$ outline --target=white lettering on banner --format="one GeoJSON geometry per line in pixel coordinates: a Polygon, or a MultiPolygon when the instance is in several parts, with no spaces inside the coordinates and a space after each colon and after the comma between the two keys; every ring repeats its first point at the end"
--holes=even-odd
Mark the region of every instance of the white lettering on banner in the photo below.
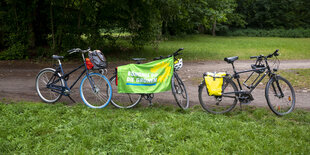
{"type": "Polygon", "coordinates": [[[156,83],[157,82],[157,78],[151,79],[138,78],[137,77],[136,82],[141,83],[156,83]]]}
{"type": "Polygon", "coordinates": [[[157,82],[157,78],[159,74],[157,73],[144,73],[138,72],[128,71],[127,82],[131,82],[144,83],[155,83],[157,82]],[[151,76],[151,79],[147,79],[145,78],[150,78],[151,76]]]}
{"type": "Polygon", "coordinates": [[[127,77],[127,82],[134,82],[134,78],[130,77],[127,77]]]}
{"type": "Polygon", "coordinates": [[[149,78],[150,76],[150,74],[148,73],[134,72],[128,71],[128,76],[132,76],[141,77],[149,78]]]}

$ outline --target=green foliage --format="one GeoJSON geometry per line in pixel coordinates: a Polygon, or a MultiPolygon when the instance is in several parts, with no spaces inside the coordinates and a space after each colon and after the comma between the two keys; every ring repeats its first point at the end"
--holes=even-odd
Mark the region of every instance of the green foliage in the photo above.
{"type": "Polygon", "coordinates": [[[17,44],[14,44],[8,49],[4,51],[0,52],[0,60],[19,60],[24,58],[27,48],[26,46],[20,43],[15,43],[17,44]]]}
{"type": "Polygon", "coordinates": [[[235,12],[244,16],[247,23],[247,27],[254,28],[265,29],[284,28],[288,29],[303,28],[310,28],[310,14],[309,12],[310,4],[308,0],[277,0],[273,1],[267,0],[246,0],[248,1],[241,0],[237,0],[238,6],[235,12]]]}
{"type": "MultiPolygon", "coordinates": [[[[295,37],[309,37],[308,27],[310,29],[310,14],[308,10],[310,7],[308,0],[285,0],[281,1],[259,0],[220,0],[216,1],[212,0],[137,0],[133,1],[123,0],[114,1],[110,0],[40,0],[30,1],[6,0],[0,2],[0,50],[7,50],[10,48],[16,48],[14,44],[19,43],[23,45],[28,50],[37,51],[36,48],[49,48],[56,54],[60,54],[64,55],[68,49],[77,47],[84,48],[91,47],[94,49],[104,49],[110,46],[115,47],[117,42],[121,37],[113,36],[113,33],[128,33],[129,43],[136,49],[142,49],[143,45],[151,44],[156,48],[159,42],[165,38],[171,36],[189,34],[215,34],[219,32],[226,32],[230,35],[264,36],[295,37]],[[233,31],[232,30],[242,28],[252,28],[252,29],[233,31]],[[272,29],[270,31],[260,29],[272,29]]],[[[23,56],[33,58],[41,57],[40,53],[35,53],[26,52],[23,56]]]]}
{"type": "Polygon", "coordinates": [[[232,36],[239,36],[258,37],[278,37],[295,38],[309,38],[310,36],[310,29],[301,29],[303,28],[297,29],[273,29],[269,30],[263,29],[254,29],[248,28],[250,29],[239,29],[231,31],[231,30],[221,35],[232,36]]]}
{"type": "Polygon", "coordinates": [[[268,109],[247,107],[241,111],[237,110],[227,115],[213,115],[203,112],[200,108],[196,110],[189,110],[182,112],[173,107],[163,106],[156,106],[152,108],[118,109],[109,107],[104,109],[89,109],[85,105],[67,106],[61,104],[51,105],[39,103],[14,103],[12,104],[0,104],[0,151],[5,154],[58,154],[62,153],[67,154],[179,154],[180,152],[186,154],[216,154],[220,153],[231,154],[246,154],[250,153],[267,154],[271,152],[282,154],[306,154],[310,151],[309,140],[310,140],[309,129],[310,113],[300,110],[296,110],[292,113],[283,117],[277,117],[268,109]]]}

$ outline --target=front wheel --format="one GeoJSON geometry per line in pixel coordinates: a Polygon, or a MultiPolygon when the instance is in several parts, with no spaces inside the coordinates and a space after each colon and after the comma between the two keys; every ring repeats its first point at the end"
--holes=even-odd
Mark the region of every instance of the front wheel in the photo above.
{"type": "Polygon", "coordinates": [[[107,106],[111,100],[112,96],[112,89],[111,85],[109,81],[104,75],[97,73],[92,73],[87,76],[85,76],[82,80],[80,86],[80,95],[84,103],[88,106],[92,108],[103,108],[107,106]]]}
{"type": "Polygon", "coordinates": [[[268,82],[265,89],[265,95],[269,108],[277,115],[282,116],[291,112],[292,112],[295,106],[295,102],[296,98],[295,97],[295,93],[293,88],[289,81],[288,81],[284,78],[280,76],[273,76],[268,82]]]}
{"type": "Polygon", "coordinates": [[[209,96],[205,81],[204,79],[199,87],[199,100],[202,107],[207,111],[214,114],[219,114],[226,113],[232,110],[236,105],[238,100],[237,99],[237,93],[236,93],[238,90],[235,84],[231,79],[224,77],[223,79],[222,96],[209,96]]]}
{"type": "Polygon", "coordinates": [[[118,91],[116,83],[116,75],[114,75],[110,80],[110,82],[112,86],[113,93],[113,97],[111,101],[112,105],[113,105],[118,108],[132,108],[138,104],[141,100],[142,96],[139,94],[120,93],[118,93],[118,91]]]}
{"type": "Polygon", "coordinates": [[[174,74],[171,81],[172,92],[175,99],[179,107],[183,109],[187,109],[189,106],[189,100],[187,92],[184,84],[180,78],[179,78],[178,74],[174,73],[174,74]]]}

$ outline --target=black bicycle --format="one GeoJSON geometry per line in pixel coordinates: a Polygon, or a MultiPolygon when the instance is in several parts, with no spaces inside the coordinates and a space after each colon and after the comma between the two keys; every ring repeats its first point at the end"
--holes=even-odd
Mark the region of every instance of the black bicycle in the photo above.
{"type": "Polygon", "coordinates": [[[41,70],[38,74],[36,78],[36,90],[40,98],[45,102],[49,103],[53,103],[59,100],[63,95],[69,97],[74,103],[75,101],[70,97],[71,91],[74,86],[85,73],[87,73],[82,80],[80,86],[80,95],[84,103],[88,106],[92,108],[102,108],[108,105],[111,99],[112,95],[112,88],[110,83],[108,79],[101,73],[96,73],[91,70],[87,68],[86,60],[83,53],[91,52],[90,48],[86,50],[82,50],[78,48],[67,51],[71,54],[78,52],[82,53],[83,64],[66,74],[64,73],[62,65],[60,59],[65,58],[62,56],[53,55],[52,57],[58,61],[59,65],[55,65],[55,68],[46,68],[41,70]],[[69,75],[81,68],[85,68],[84,69],[79,76],[73,83],[69,88],[67,82],[69,78],[69,75]]]}
{"type": "MultiPolygon", "coordinates": [[[[179,107],[183,109],[187,109],[189,106],[189,100],[186,89],[184,84],[180,78],[177,73],[177,71],[181,69],[183,65],[182,59],[177,59],[176,56],[183,54],[178,52],[184,49],[180,47],[180,49],[173,53],[173,54],[166,57],[161,56],[159,57],[154,58],[153,60],[158,60],[166,58],[173,56],[174,58],[174,69],[173,76],[171,80],[172,86],[171,84],[172,93],[179,107]]],[[[143,98],[149,101],[150,105],[152,105],[152,99],[154,98],[154,94],[144,94],[124,93],[118,93],[117,90],[116,80],[117,72],[115,71],[114,75],[110,78],[111,86],[112,84],[113,96],[111,102],[115,107],[120,108],[131,108],[137,105],[141,100],[143,98]]],[[[142,61],[147,59],[143,58],[133,58],[134,61],[136,61],[136,64],[140,64],[142,61]]]]}
{"type": "MultiPolygon", "coordinates": [[[[251,65],[252,70],[248,70],[237,72],[235,71],[234,63],[238,58],[237,56],[233,57],[228,57],[223,60],[232,65],[234,73],[233,75],[226,74],[223,78],[222,95],[218,96],[210,96],[207,92],[206,85],[204,79],[199,86],[199,99],[200,103],[205,110],[211,113],[217,114],[221,113],[225,113],[231,111],[236,105],[238,100],[240,104],[247,104],[251,103],[254,99],[251,93],[267,75],[270,78],[266,85],[265,90],[265,97],[267,101],[269,108],[277,115],[281,116],[289,113],[293,111],[295,104],[296,99],[294,90],[292,86],[289,81],[277,74],[280,63],[279,59],[277,58],[279,49],[275,51],[275,52],[266,56],[262,55],[256,56],[251,56],[250,59],[256,59],[256,63],[251,65]],[[244,86],[249,90],[244,90],[241,85],[240,80],[240,74],[249,72],[252,72],[247,79],[243,82],[243,86],[244,86]],[[273,66],[273,70],[269,65],[267,60],[273,57],[275,58],[273,66]],[[233,80],[236,79],[239,87],[239,91],[237,86],[233,80]]],[[[206,76],[205,74],[202,76],[206,76]]]]}

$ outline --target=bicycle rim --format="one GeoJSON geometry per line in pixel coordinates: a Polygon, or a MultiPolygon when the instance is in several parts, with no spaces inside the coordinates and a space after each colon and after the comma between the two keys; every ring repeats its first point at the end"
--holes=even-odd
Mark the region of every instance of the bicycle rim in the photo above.
{"type": "Polygon", "coordinates": [[[57,101],[61,98],[62,95],[59,92],[62,90],[51,89],[52,88],[47,88],[47,84],[52,84],[53,87],[57,87],[60,89],[64,86],[64,81],[57,76],[54,76],[55,72],[55,70],[51,68],[47,68],[49,69],[44,69],[40,71],[41,72],[37,75],[36,82],[36,90],[39,97],[45,102],[49,103],[53,103],[57,101]],[[53,81],[57,81],[58,82],[53,82],[53,81]]]}
{"type": "Polygon", "coordinates": [[[293,88],[289,82],[285,79],[280,76],[279,76],[271,79],[267,84],[265,92],[265,96],[270,109],[277,115],[279,115],[281,116],[289,113],[292,112],[295,106],[295,102],[296,98],[295,97],[295,93],[293,88]],[[282,90],[282,94],[281,92],[282,90]]]}
{"type": "Polygon", "coordinates": [[[110,80],[110,81],[112,88],[113,92],[113,96],[111,102],[115,107],[120,108],[132,108],[138,104],[141,100],[142,96],[139,94],[134,94],[122,93],[118,93],[118,92],[115,80],[116,78],[116,76],[113,76],[110,80]]]}
{"type": "Polygon", "coordinates": [[[237,94],[233,93],[237,91],[237,88],[235,84],[230,79],[224,78],[223,85],[223,95],[221,96],[209,96],[208,93],[204,79],[199,87],[199,100],[202,107],[207,111],[214,114],[219,114],[226,113],[232,110],[236,105],[238,100],[236,95],[237,94]]]}
{"type": "Polygon", "coordinates": [[[110,82],[109,82],[105,76],[98,73],[92,73],[87,77],[86,75],[83,79],[80,86],[80,94],[83,101],[86,105],[92,108],[103,108],[106,106],[107,106],[111,99],[112,95],[112,90],[110,82]]]}
{"type": "Polygon", "coordinates": [[[186,88],[184,84],[181,79],[180,79],[176,73],[175,73],[172,78],[171,82],[172,88],[172,92],[175,99],[179,107],[183,109],[187,109],[189,106],[189,99],[187,93],[186,88]]]}

